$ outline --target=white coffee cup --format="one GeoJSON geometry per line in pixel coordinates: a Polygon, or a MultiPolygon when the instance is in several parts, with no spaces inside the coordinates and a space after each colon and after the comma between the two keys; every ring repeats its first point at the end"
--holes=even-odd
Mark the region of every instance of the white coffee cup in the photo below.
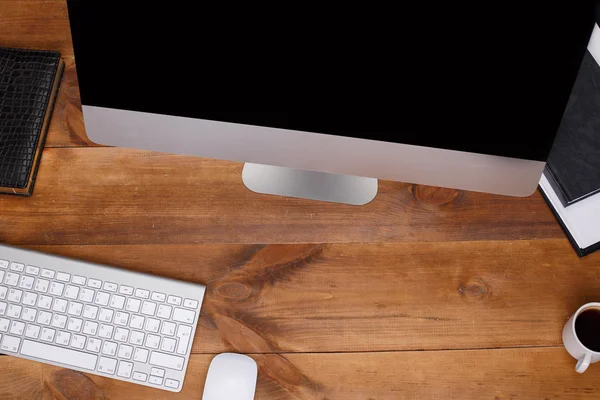
{"type": "Polygon", "coordinates": [[[584,346],[577,336],[575,328],[575,323],[578,316],[584,311],[593,308],[600,310],[600,303],[596,302],[592,302],[582,306],[576,311],[574,315],[569,318],[563,329],[562,334],[563,343],[566,349],[571,356],[578,360],[576,366],[576,371],[579,373],[583,373],[591,363],[595,363],[600,361],[600,352],[593,351],[584,346]]]}

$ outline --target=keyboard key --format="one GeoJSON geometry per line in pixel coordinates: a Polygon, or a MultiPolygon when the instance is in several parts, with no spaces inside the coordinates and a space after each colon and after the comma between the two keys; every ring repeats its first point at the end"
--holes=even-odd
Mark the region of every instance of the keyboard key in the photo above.
{"type": "Polygon", "coordinates": [[[149,350],[141,348],[136,348],[134,354],[134,361],[142,363],[146,363],[148,358],[149,350]]]}
{"type": "Polygon", "coordinates": [[[94,355],[69,349],[62,348],[42,343],[25,340],[21,349],[21,354],[39,359],[62,364],[93,371],[95,368],[98,357],[94,355]]]}
{"type": "Polygon", "coordinates": [[[197,300],[185,299],[183,305],[185,307],[195,309],[198,307],[198,302],[197,300]]]}
{"type": "Polygon", "coordinates": [[[1,260],[0,258],[0,268],[5,269],[7,269],[9,265],[9,262],[6,260],[1,260]]]}
{"type": "Polygon", "coordinates": [[[175,308],[172,319],[175,321],[180,322],[191,324],[194,322],[196,312],[179,308],[175,308]]]}
{"type": "Polygon", "coordinates": [[[88,287],[94,288],[96,289],[100,289],[102,285],[102,283],[100,280],[94,279],[88,279],[88,287]]]}
{"type": "Polygon", "coordinates": [[[142,346],[144,342],[145,334],[142,332],[136,331],[132,331],[130,335],[130,339],[129,341],[130,343],[138,346],[142,346]]]}
{"type": "Polygon", "coordinates": [[[131,346],[123,344],[119,346],[118,356],[119,358],[123,358],[129,360],[132,356],[133,351],[133,347],[131,346]]]}
{"type": "Polygon", "coordinates": [[[67,321],[67,317],[63,315],[61,315],[55,314],[52,320],[52,326],[57,328],[64,329],[66,326],[67,321]]]}
{"type": "Polygon", "coordinates": [[[122,328],[116,328],[115,333],[113,339],[119,342],[127,342],[128,337],[129,333],[129,330],[122,328]]]}
{"type": "Polygon", "coordinates": [[[133,375],[133,379],[137,381],[145,382],[147,379],[147,374],[140,372],[134,372],[133,375]]]}
{"type": "Polygon", "coordinates": [[[130,298],[127,300],[126,309],[126,310],[132,312],[136,313],[139,312],[141,304],[141,300],[139,300],[134,298],[130,298]]]}
{"type": "Polygon", "coordinates": [[[63,283],[57,282],[52,282],[50,285],[48,293],[54,296],[62,296],[64,289],[65,285],[63,283]]]}
{"type": "Polygon", "coordinates": [[[9,301],[18,303],[20,302],[23,295],[23,291],[16,289],[10,289],[9,292],[7,299],[9,301]]]}
{"type": "Polygon", "coordinates": [[[153,300],[159,302],[163,302],[166,300],[166,296],[164,293],[154,292],[153,291],[151,298],[153,300]]]}
{"type": "Polygon", "coordinates": [[[53,311],[62,312],[60,313],[65,313],[68,305],[68,301],[63,299],[58,298],[54,301],[53,310],[53,311]]]}
{"type": "Polygon", "coordinates": [[[99,361],[97,370],[103,373],[109,374],[113,375],[115,373],[116,363],[117,365],[117,360],[103,357],[100,357],[100,361],[99,361]]]}
{"type": "Polygon", "coordinates": [[[109,309],[104,309],[103,307],[100,312],[99,318],[98,318],[100,321],[109,323],[111,322],[113,317],[114,311],[109,309]]]}
{"type": "Polygon", "coordinates": [[[68,346],[69,343],[71,338],[71,334],[67,332],[62,331],[58,331],[57,335],[56,336],[55,343],[61,345],[68,346]]]}
{"type": "Polygon", "coordinates": [[[32,266],[28,265],[25,270],[25,273],[31,275],[35,275],[35,276],[39,275],[40,269],[39,267],[32,266]]]}
{"type": "Polygon", "coordinates": [[[0,302],[0,315],[5,315],[6,309],[8,306],[8,304],[4,302],[0,302]]]}
{"type": "Polygon", "coordinates": [[[102,350],[102,354],[113,356],[115,356],[117,351],[118,345],[118,344],[113,342],[105,341],[102,350]]]}
{"type": "Polygon", "coordinates": [[[5,275],[4,280],[4,284],[15,287],[17,286],[19,278],[19,275],[15,273],[9,272],[8,271],[5,275]]]}
{"type": "Polygon", "coordinates": [[[106,339],[111,339],[114,328],[113,326],[109,325],[101,324],[100,327],[100,331],[99,329],[98,336],[99,336],[106,339]]]}
{"type": "Polygon", "coordinates": [[[34,290],[38,292],[46,293],[48,289],[50,283],[51,282],[45,279],[39,279],[39,277],[36,281],[35,285],[34,290]]]}
{"type": "Polygon", "coordinates": [[[94,338],[90,338],[88,341],[87,345],[86,350],[89,351],[97,353],[99,352],[101,348],[102,342],[100,339],[94,338]]]}
{"type": "Polygon", "coordinates": [[[71,280],[72,283],[78,285],[84,286],[86,282],[86,278],[81,276],[74,275],[71,280]]]}
{"type": "Polygon", "coordinates": [[[117,295],[112,295],[110,303],[110,307],[115,308],[120,310],[123,309],[125,302],[125,297],[117,295]]]}
{"type": "Polygon", "coordinates": [[[110,298],[110,296],[108,293],[102,292],[98,292],[97,291],[96,296],[94,303],[99,305],[106,306],[107,306],[110,298]]]}
{"type": "Polygon", "coordinates": [[[125,361],[119,361],[119,366],[117,371],[117,375],[121,377],[130,378],[132,373],[133,367],[133,363],[125,361]]]}
{"type": "Polygon", "coordinates": [[[181,306],[182,299],[181,297],[173,296],[168,296],[168,298],[167,302],[170,304],[179,306],[180,304],[181,306]]]}
{"type": "Polygon", "coordinates": [[[149,298],[150,293],[148,290],[142,289],[136,289],[135,294],[136,297],[147,299],[149,298]]]}
{"type": "Polygon", "coordinates": [[[47,328],[42,328],[42,331],[40,339],[43,341],[52,342],[54,341],[55,333],[57,332],[53,329],[47,328]]]}
{"type": "Polygon", "coordinates": [[[148,382],[154,384],[158,385],[162,385],[163,381],[163,378],[161,378],[154,376],[150,376],[150,378],[148,382]]]}
{"type": "Polygon", "coordinates": [[[26,308],[28,307],[24,308],[21,318],[23,320],[29,322],[34,322],[37,315],[37,310],[32,308],[26,308]]]}
{"type": "Polygon", "coordinates": [[[70,302],[68,310],[67,314],[72,315],[80,316],[83,309],[83,304],[81,303],[74,302],[70,302]]]}
{"type": "Polygon", "coordinates": [[[83,333],[89,335],[95,336],[98,330],[98,323],[93,321],[85,321],[83,327],[83,333]]]}
{"type": "Polygon", "coordinates": [[[167,319],[169,319],[171,315],[172,309],[172,307],[167,305],[160,305],[158,308],[157,317],[167,319]]]}
{"type": "Polygon", "coordinates": [[[69,331],[80,332],[81,328],[83,324],[83,320],[82,319],[74,318],[69,318],[69,320],[67,328],[69,331]]]}
{"type": "Polygon", "coordinates": [[[49,325],[50,325],[52,318],[52,314],[48,312],[42,311],[40,311],[38,315],[37,322],[39,324],[48,326],[49,325]]]}
{"type": "Polygon", "coordinates": [[[163,338],[161,346],[161,350],[164,351],[169,352],[171,353],[175,351],[176,341],[175,339],[167,338],[163,338]]]}
{"type": "Polygon", "coordinates": [[[5,271],[4,270],[0,270],[0,282],[1,284],[4,280],[5,275],[5,271]]]}
{"type": "Polygon", "coordinates": [[[20,277],[19,287],[20,287],[24,289],[31,290],[33,286],[34,282],[35,279],[33,277],[24,275],[20,277]]]}
{"type": "Polygon", "coordinates": [[[80,290],[79,300],[81,301],[90,303],[92,302],[94,297],[95,291],[91,289],[84,288],[80,290]]]}
{"type": "Polygon", "coordinates": [[[142,307],[141,313],[145,315],[154,316],[156,309],[157,304],[152,302],[146,301],[144,301],[142,307]]]}
{"type": "Polygon", "coordinates": [[[8,331],[10,324],[10,320],[4,318],[0,318],[0,332],[8,332],[8,331]]]}
{"type": "Polygon", "coordinates": [[[5,300],[8,292],[8,288],[3,286],[0,286],[0,300],[5,300]]]}
{"type": "Polygon", "coordinates": [[[118,287],[118,286],[116,283],[106,282],[104,284],[104,290],[112,292],[116,292],[118,287]]]}
{"type": "Polygon", "coordinates": [[[179,385],[179,381],[171,379],[166,379],[164,384],[166,387],[174,389],[178,389],[179,385]]]}
{"type": "Polygon", "coordinates": [[[41,276],[46,278],[53,279],[54,279],[55,275],[55,271],[48,269],[42,269],[41,274],[41,276]]]}
{"type": "Polygon", "coordinates": [[[160,336],[149,334],[148,334],[146,339],[145,346],[146,347],[156,349],[158,349],[160,341],[160,336]]]}
{"type": "Polygon", "coordinates": [[[119,293],[129,296],[133,295],[134,289],[133,287],[122,285],[119,289],[119,293]]]}
{"type": "Polygon", "coordinates": [[[25,267],[24,264],[13,262],[12,262],[10,266],[10,270],[18,272],[23,272],[25,267]]]}
{"type": "Polygon", "coordinates": [[[78,349],[84,349],[85,344],[86,340],[86,337],[81,335],[73,334],[71,341],[71,347],[78,349]]]}
{"type": "Polygon", "coordinates": [[[129,321],[129,314],[122,312],[116,312],[114,320],[114,324],[116,325],[123,326],[127,326],[127,325],[129,321]]]}
{"type": "Polygon", "coordinates": [[[163,323],[161,329],[161,334],[170,336],[174,336],[175,334],[176,324],[171,322],[166,321],[164,322],[163,323]]]}
{"type": "Polygon", "coordinates": [[[87,305],[84,307],[83,316],[84,318],[89,319],[95,320],[97,316],[99,309],[98,307],[91,305],[87,305]]]}
{"type": "Polygon", "coordinates": [[[78,297],[80,288],[78,286],[68,285],[67,286],[64,295],[64,297],[74,300],[76,300],[78,297]]]}
{"type": "MultiPolygon", "coordinates": [[[[45,310],[50,310],[52,303],[52,297],[44,295],[39,295],[38,300],[38,304],[36,305],[40,308],[47,309],[45,310]]],[[[65,310],[67,302],[63,300],[65,303],[65,310]]],[[[56,299],[58,300],[56,301],[60,300],[62,299],[56,299]]]]}
{"type": "Polygon", "coordinates": [[[17,353],[18,350],[21,342],[21,338],[14,337],[7,335],[3,335],[2,341],[2,345],[0,346],[0,350],[7,352],[13,353],[17,353]]]}
{"type": "Polygon", "coordinates": [[[27,327],[25,334],[25,336],[29,338],[38,339],[41,329],[41,327],[36,325],[29,324],[27,327]]]}
{"type": "Polygon", "coordinates": [[[159,377],[164,378],[165,372],[165,370],[163,369],[152,367],[151,370],[150,375],[159,377]]]}
{"type": "Polygon", "coordinates": [[[152,351],[149,362],[152,365],[158,366],[171,369],[179,370],[183,370],[185,360],[184,358],[154,351],[152,351]]]}
{"type": "Polygon", "coordinates": [[[8,305],[6,312],[6,316],[10,318],[16,318],[16,319],[20,318],[22,307],[18,305],[10,304],[8,305]]]}
{"type": "Polygon", "coordinates": [[[155,333],[159,331],[159,329],[160,321],[152,318],[147,318],[146,323],[145,329],[146,331],[155,332],[155,333]]]}
{"type": "Polygon", "coordinates": [[[35,306],[38,298],[38,295],[34,293],[30,292],[26,292],[23,297],[22,302],[24,305],[31,306],[35,306]]]}
{"type": "Polygon", "coordinates": [[[179,340],[177,348],[177,353],[180,354],[185,355],[187,351],[188,346],[191,341],[191,335],[192,327],[186,325],[180,324],[177,330],[177,335],[176,335],[179,340]]]}
{"type": "Polygon", "coordinates": [[[65,282],[69,282],[70,280],[70,275],[71,274],[60,272],[59,271],[56,277],[57,280],[65,282]]]}
{"type": "Polygon", "coordinates": [[[145,321],[145,317],[137,315],[133,315],[131,318],[130,325],[131,328],[138,329],[143,329],[144,321],[145,321]]]}
{"type": "Polygon", "coordinates": [[[10,328],[9,332],[12,334],[16,335],[20,335],[19,336],[23,334],[25,329],[25,324],[22,322],[17,321],[13,321],[10,328]]]}
{"type": "Polygon", "coordinates": [[[21,297],[23,297],[23,291],[18,289],[10,289],[8,292],[8,296],[6,299],[9,301],[13,301],[16,303],[20,303],[21,301],[21,297]]]}

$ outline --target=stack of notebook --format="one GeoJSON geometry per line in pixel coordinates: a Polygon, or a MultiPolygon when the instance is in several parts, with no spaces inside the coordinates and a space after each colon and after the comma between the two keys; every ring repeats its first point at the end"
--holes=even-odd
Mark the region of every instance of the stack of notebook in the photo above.
{"type": "Polygon", "coordinates": [[[53,51],[47,51],[0,48],[0,193],[4,193],[28,196],[32,193],[53,107],[63,68],[60,53],[53,51]]]}
{"type": "Polygon", "coordinates": [[[540,189],[545,198],[578,254],[582,256],[600,249],[600,28],[596,26],[574,86],[553,147],[540,183],[540,189]]]}

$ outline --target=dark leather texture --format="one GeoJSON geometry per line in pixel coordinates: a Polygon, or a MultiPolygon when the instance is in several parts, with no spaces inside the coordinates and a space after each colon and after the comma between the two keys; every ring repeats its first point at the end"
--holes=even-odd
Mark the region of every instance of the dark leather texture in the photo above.
{"type": "Polygon", "coordinates": [[[545,169],[553,176],[549,180],[558,196],[565,207],[594,194],[600,192],[600,67],[588,50],[585,55],[575,83],[558,132],[545,169]]]}
{"type": "Polygon", "coordinates": [[[44,51],[0,48],[0,187],[19,188],[25,188],[29,183],[31,174],[35,172],[36,166],[36,150],[38,145],[42,145],[40,138],[46,134],[42,132],[47,112],[51,111],[50,103],[56,76],[59,72],[60,60],[60,53],[51,51],[44,51]]]}

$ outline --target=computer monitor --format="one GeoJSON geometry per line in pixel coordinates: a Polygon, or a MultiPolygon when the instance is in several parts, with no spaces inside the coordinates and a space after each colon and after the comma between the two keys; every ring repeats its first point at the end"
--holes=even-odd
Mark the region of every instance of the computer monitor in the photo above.
{"type": "Polygon", "coordinates": [[[86,131],[90,139],[97,143],[247,162],[242,173],[245,184],[253,191],[364,205],[376,195],[377,182],[374,178],[526,197],[535,191],[586,48],[594,22],[594,1],[559,1],[541,4],[448,2],[385,6],[359,3],[332,8],[304,4],[279,8],[235,5],[220,11],[194,2],[132,4],[128,2],[67,0],[86,131]]]}

